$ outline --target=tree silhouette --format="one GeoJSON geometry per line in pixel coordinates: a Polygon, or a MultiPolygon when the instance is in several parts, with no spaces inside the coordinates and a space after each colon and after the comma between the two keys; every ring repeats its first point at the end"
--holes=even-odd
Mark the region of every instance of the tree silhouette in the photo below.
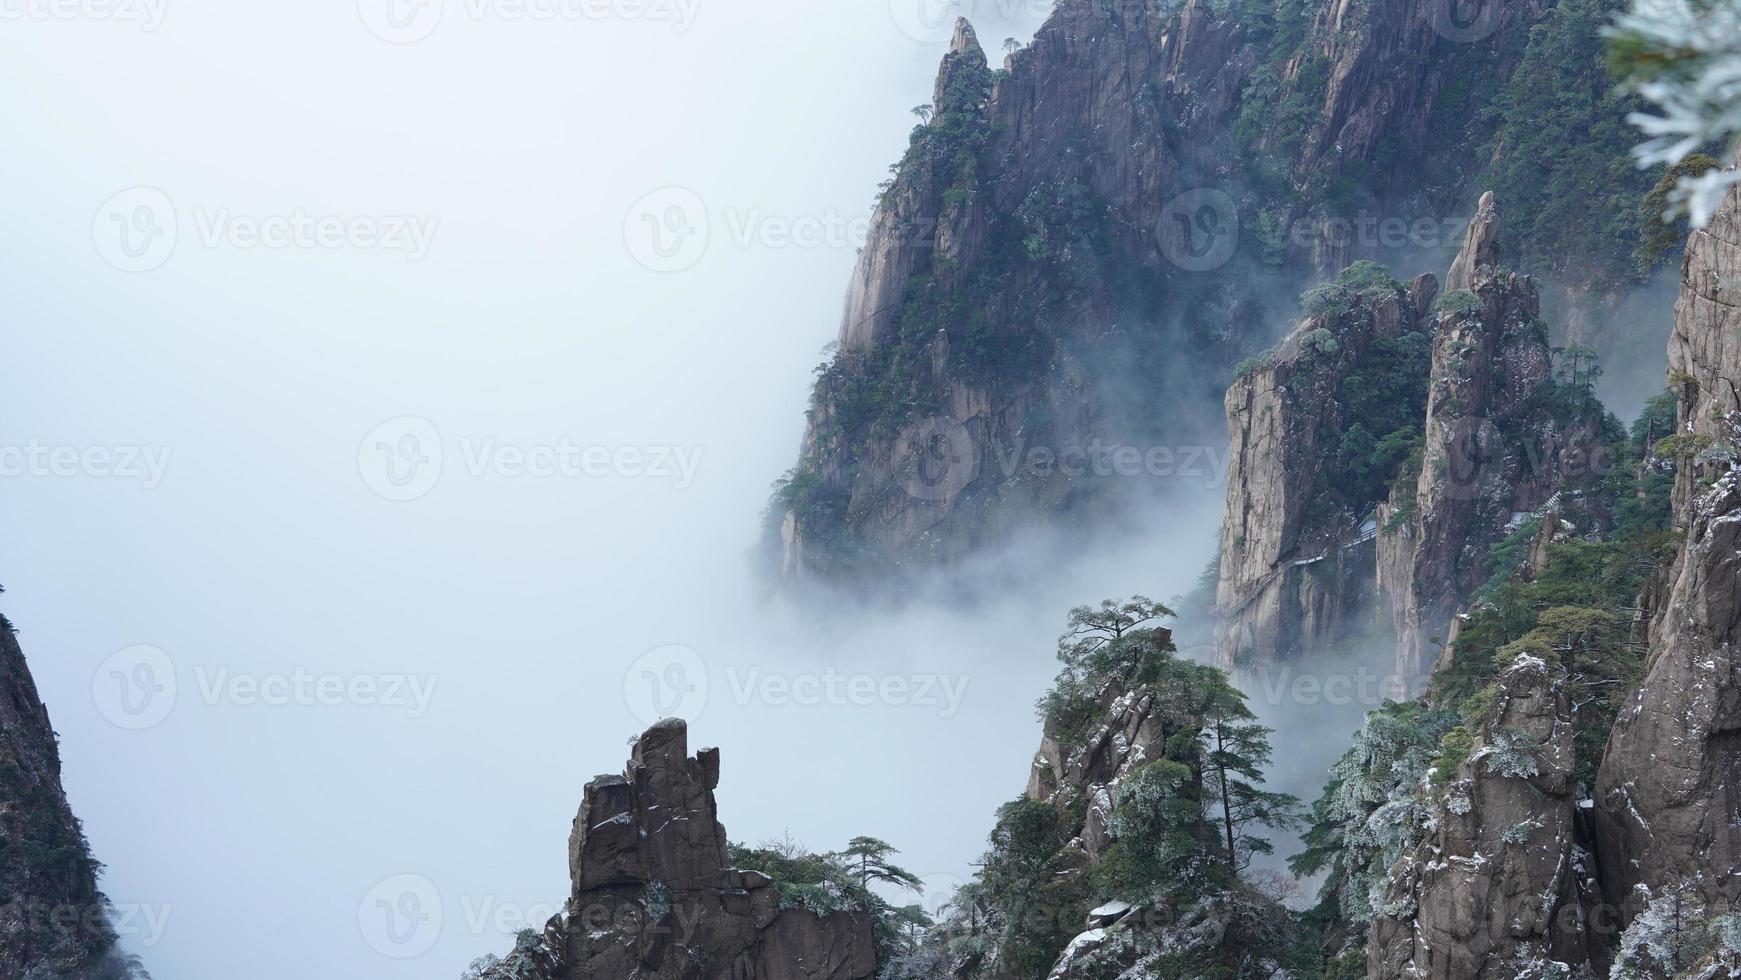
{"type": "Polygon", "coordinates": [[[860,886],[867,889],[872,881],[888,883],[906,889],[922,893],[923,887],[918,877],[895,865],[889,859],[900,852],[891,845],[874,837],[860,836],[852,839],[840,855],[850,870],[858,877],[860,886]]]}
{"type": "Polygon", "coordinates": [[[1204,749],[1202,768],[1210,798],[1207,809],[1219,819],[1225,848],[1224,857],[1229,869],[1236,873],[1245,870],[1254,854],[1274,851],[1270,841],[1247,831],[1253,825],[1287,831],[1303,825],[1301,802],[1294,796],[1262,790],[1263,770],[1271,761],[1270,729],[1257,723],[1241,692],[1223,681],[1209,686],[1203,713],[1204,726],[1199,737],[1204,749]]]}

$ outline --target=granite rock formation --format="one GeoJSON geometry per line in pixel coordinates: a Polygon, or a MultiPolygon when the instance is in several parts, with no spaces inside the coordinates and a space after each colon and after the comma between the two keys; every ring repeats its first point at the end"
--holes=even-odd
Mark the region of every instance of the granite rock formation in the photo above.
{"type": "Polygon", "coordinates": [[[1493,572],[1482,564],[1491,547],[1527,515],[1536,515],[1579,478],[1596,475],[1614,460],[1606,447],[1605,411],[1594,399],[1574,396],[1569,407],[1542,397],[1554,380],[1554,361],[1534,281],[1498,268],[1499,213],[1491,195],[1487,194],[1446,280],[1466,301],[1449,305],[1435,316],[1433,358],[1423,452],[1417,478],[1397,488],[1380,513],[1377,584],[1388,600],[1398,643],[1397,674],[1410,679],[1428,675],[1448,642],[1453,618],[1493,572]]]}
{"type": "Polygon", "coordinates": [[[1587,828],[1575,795],[1571,714],[1562,671],[1533,657],[1521,657],[1502,672],[1472,752],[1446,777],[1447,789],[1436,797],[1426,833],[1390,872],[1382,903],[1376,903],[1368,949],[1370,977],[1433,980],[1504,980],[1543,975],[1533,971],[1538,963],[1584,964],[1592,960],[1589,914],[1601,902],[1587,828]]]}
{"type": "Polygon", "coordinates": [[[1741,647],[1741,487],[1735,467],[1741,445],[1741,192],[1731,192],[1714,218],[1688,241],[1670,351],[1670,386],[1680,396],[1678,440],[1685,444],[1675,493],[1676,527],[1686,532],[1677,560],[1663,574],[1667,592],[1654,620],[1646,678],[1615,724],[1595,792],[1605,888],[1628,918],[1639,911],[1648,895],[1687,888],[1721,910],[1741,908],[1741,647]]]}
{"type": "Polygon", "coordinates": [[[718,822],[714,794],[721,773],[717,748],[688,755],[686,723],[671,718],[651,727],[637,740],[624,774],[599,777],[588,783],[568,844],[572,890],[563,912],[549,921],[542,937],[533,938],[481,976],[498,980],[870,980],[877,970],[870,914],[838,911],[826,914],[783,905],[777,886],[766,875],[729,868],[724,827],[718,822]]]}
{"type": "MultiPolygon", "coordinates": [[[[881,198],[850,284],[836,354],[817,379],[798,463],[769,511],[770,567],[783,579],[841,580],[876,571],[909,580],[922,570],[959,563],[1032,527],[1088,525],[1094,513],[1183,491],[1174,481],[1107,479],[1028,462],[1035,447],[1055,456],[1091,446],[1186,446],[1216,439],[1207,419],[1236,360],[1265,342],[1287,303],[1274,301],[1359,258],[1411,259],[1437,251],[1410,243],[1400,250],[1323,231],[1335,215],[1318,190],[1356,170],[1378,204],[1407,213],[1451,213],[1477,160],[1453,153],[1422,166],[1424,147],[1480,125],[1455,81],[1466,59],[1511,50],[1512,45],[1471,46],[1446,31],[1441,0],[1365,5],[1323,0],[1269,22],[1205,0],[1153,5],[1061,0],[1032,42],[992,69],[971,27],[959,23],[939,73],[931,111],[881,198]],[[1281,173],[1252,169],[1258,156],[1276,160],[1281,173]],[[1282,125],[1275,106],[1304,107],[1282,125]]],[[[1534,8],[1504,3],[1483,13],[1483,36],[1519,38],[1534,8]]]]}
{"type": "Polygon", "coordinates": [[[1376,522],[1363,504],[1350,511],[1334,492],[1345,476],[1336,469],[1335,441],[1358,421],[1335,396],[1340,384],[1360,366],[1375,342],[1417,332],[1436,291],[1436,278],[1426,274],[1405,290],[1385,288],[1353,295],[1344,308],[1305,319],[1264,364],[1252,368],[1228,389],[1225,406],[1231,440],[1218,587],[1218,664],[1224,668],[1297,660],[1326,650],[1348,634],[1359,611],[1370,603],[1376,522]]]}

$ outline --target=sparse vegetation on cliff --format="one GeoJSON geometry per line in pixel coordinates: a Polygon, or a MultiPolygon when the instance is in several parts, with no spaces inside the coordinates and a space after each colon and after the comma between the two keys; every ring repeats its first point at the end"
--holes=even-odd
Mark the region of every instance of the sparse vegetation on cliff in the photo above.
{"type": "Polygon", "coordinates": [[[1158,625],[1171,611],[1141,596],[1073,609],[1058,651],[1063,668],[1056,685],[1039,706],[1048,746],[1055,746],[1057,765],[1039,763],[1028,793],[1000,808],[978,876],[958,893],[950,914],[924,943],[934,954],[903,961],[903,969],[922,959],[932,972],[895,974],[904,978],[1041,977],[1065,967],[1139,969],[1138,976],[1251,977],[1303,962],[1292,915],[1245,877],[1250,857],[1268,851],[1271,832],[1296,826],[1297,800],[1261,788],[1270,753],[1268,729],[1259,725],[1224,672],[1177,657],[1169,630],[1158,625]],[[1089,772],[1081,767],[1113,731],[1133,733],[1138,744],[1120,743],[1089,772]],[[1089,919],[1104,923],[1085,931],[1089,919]]]}

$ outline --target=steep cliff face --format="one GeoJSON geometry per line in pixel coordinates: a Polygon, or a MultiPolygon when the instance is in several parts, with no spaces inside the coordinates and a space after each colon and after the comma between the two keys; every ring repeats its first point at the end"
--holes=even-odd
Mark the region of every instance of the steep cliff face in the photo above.
{"type": "Polygon", "coordinates": [[[1426,980],[1512,980],[1569,975],[1550,971],[1602,960],[1602,939],[1589,931],[1589,911],[1601,903],[1586,824],[1575,796],[1572,717],[1562,671],[1532,657],[1520,657],[1502,672],[1470,755],[1444,776],[1448,785],[1436,795],[1411,844],[1390,874],[1374,916],[1368,948],[1370,979],[1419,978],[1426,980]]]}
{"type": "Polygon", "coordinates": [[[778,570],[787,578],[948,565],[1035,523],[1086,521],[1092,512],[1176,493],[1180,485],[1150,472],[1119,479],[1033,460],[1033,449],[1053,459],[1097,445],[1177,448],[1213,438],[1205,417],[1235,360],[1266,341],[1277,295],[1289,295],[1315,275],[1368,255],[1399,261],[1434,252],[1441,243],[1325,231],[1348,202],[1330,203],[1337,178],[1359,170],[1361,213],[1452,214],[1455,188],[1474,164],[1461,154],[1424,169],[1417,158],[1478,128],[1475,99],[1453,81],[1483,66],[1506,66],[1527,7],[1502,4],[1480,28],[1506,43],[1472,45],[1448,35],[1436,2],[1224,5],[1197,0],[1158,5],[1063,0],[1031,44],[991,70],[970,27],[960,23],[940,72],[932,109],[878,206],[851,284],[835,357],[819,372],[800,460],[771,509],[778,570]]]}
{"type": "Polygon", "coordinates": [[[1604,888],[1630,919],[1653,897],[1689,892],[1710,904],[1715,915],[1741,904],[1741,648],[1741,492],[1736,471],[1737,450],[1741,445],[1741,192],[1732,192],[1710,224],[1693,235],[1686,251],[1670,351],[1671,387],[1679,396],[1682,465],[1675,491],[1676,525],[1687,533],[1677,561],[1663,575],[1668,588],[1653,625],[1646,678],[1616,722],[1596,788],[1604,888]]]}
{"type": "Polygon", "coordinates": [[[96,885],[98,868],[61,786],[57,739],[10,624],[0,617],[0,897],[0,976],[79,980],[115,980],[144,975],[129,959],[118,952],[108,904],[96,885]]]}
{"type": "Polygon", "coordinates": [[[1615,462],[1605,441],[1615,437],[1599,402],[1575,389],[1555,394],[1554,361],[1534,281],[1498,268],[1499,216],[1491,194],[1487,194],[1447,278],[1446,308],[1435,317],[1432,368],[1424,443],[1417,478],[1400,485],[1380,512],[1377,577],[1389,604],[1398,642],[1397,673],[1406,679],[1426,676],[1448,643],[1453,616],[1494,572],[1483,564],[1490,550],[1525,515],[1534,514],[1580,479],[1601,476],[1615,462]]]}
{"type": "Polygon", "coordinates": [[[1688,245],[1670,355],[1680,431],[1645,451],[1635,487],[1643,497],[1657,453],[1676,459],[1673,533],[1636,525],[1618,542],[1561,522],[1558,507],[1577,503],[1568,489],[1545,515],[1510,597],[1475,607],[1453,659],[1441,663],[1428,702],[1461,711],[1466,723],[1443,735],[1439,779],[1423,779],[1414,800],[1426,809],[1384,883],[1368,943],[1369,977],[1529,977],[1602,975],[1650,977],[1730,977],[1741,948],[1727,930],[1741,898],[1741,668],[1735,645],[1741,622],[1741,424],[1741,359],[1729,272],[1741,267],[1741,192],[1688,245]],[[1643,592],[1638,615],[1623,608],[1629,591],[1643,592]]]}
{"type": "Polygon", "coordinates": [[[778,889],[767,876],[728,867],[725,831],[717,819],[713,791],[719,780],[719,752],[715,748],[688,755],[686,724],[674,719],[657,724],[639,738],[623,775],[599,777],[588,784],[569,842],[572,891],[563,913],[551,919],[542,937],[525,942],[506,959],[481,975],[496,980],[618,980],[629,977],[675,980],[868,980],[877,970],[870,915],[846,912],[820,914],[801,907],[783,907],[778,889]]]}
{"type": "Polygon", "coordinates": [[[1306,294],[1307,305],[1334,307],[1307,320],[1266,360],[1234,382],[1225,399],[1231,446],[1217,601],[1220,624],[1217,661],[1224,667],[1255,666],[1357,646],[1386,647],[1392,635],[1368,623],[1375,585],[1388,599],[1397,650],[1396,676],[1407,683],[1426,677],[1451,634],[1452,617],[1494,573],[1484,564],[1491,548],[1523,519],[1614,463],[1606,442],[1619,434],[1585,384],[1558,379],[1536,287],[1530,278],[1498,270],[1498,215],[1491,194],[1485,196],[1447,279],[1460,287],[1440,297],[1433,276],[1421,276],[1405,289],[1357,263],[1334,283],[1306,294]],[[1418,364],[1410,357],[1411,345],[1431,345],[1418,364]]]}
{"type": "Polygon", "coordinates": [[[939,76],[932,119],[922,127],[877,210],[850,287],[835,359],[818,378],[799,465],[784,497],[783,566],[827,576],[949,563],[1007,535],[1035,512],[1065,516],[1111,488],[1091,474],[1030,461],[1030,450],[1061,457],[1099,440],[1149,444],[1140,437],[1168,408],[1202,396],[1165,393],[1151,406],[1112,390],[1122,383],[1158,391],[1158,337],[1141,334],[1142,310],[1168,276],[1160,242],[1162,208],[1187,185],[1211,179],[1198,162],[1180,160],[1180,146],[1202,145],[1213,134],[1198,121],[1189,140],[1169,139],[1172,114],[1186,100],[1212,118],[1223,118],[1240,75],[1234,28],[1194,1],[1175,23],[1146,8],[1064,3],[1031,45],[994,73],[966,22],[960,24],[939,76]]]}
{"type": "MultiPolygon", "coordinates": [[[[1223,667],[1295,659],[1326,650],[1348,635],[1360,610],[1370,601],[1374,533],[1372,489],[1343,472],[1341,446],[1349,431],[1372,421],[1361,416],[1364,406],[1339,396],[1355,375],[1385,378],[1388,385],[1411,373],[1405,365],[1385,363],[1407,336],[1422,344],[1421,317],[1436,295],[1437,281],[1427,274],[1406,288],[1381,282],[1325,298],[1335,309],[1304,320],[1266,363],[1252,368],[1228,389],[1225,406],[1231,440],[1217,601],[1219,614],[1218,663],[1223,667]]],[[[1405,425],[1419,424],[1412,407],[1403,412],[1405,425]]]]}

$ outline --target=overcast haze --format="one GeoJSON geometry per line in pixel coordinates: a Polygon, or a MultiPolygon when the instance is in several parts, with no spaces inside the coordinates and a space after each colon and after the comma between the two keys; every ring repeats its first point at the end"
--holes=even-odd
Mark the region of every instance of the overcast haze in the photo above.
{"type": "MultiPolygon", "coordinates": [[[[757,606],[745,566],[770,482],[793,462],[811,370],[834,335],[859,229],[929,90],[949,18],[868,1],[709,0],[635,16],[526,19],[511,5],[379,10],[341,1],[257,6],[172,0],[166,5],[12,6],[0,30],[7,98],[2,296],[10,334],[2,386],[5,600],[62,740],[65,784],[122,913],[124,942],[160,979],[449,977],[550,914],[567,893],[566,837],[586,779],[618,768],[647,715],[630,682],[699,656],[708,691],[667,690],[695,720],[692,741],[723,746],[722,818],[736,840],[791,836],[822,849],[869,832],[902,846],[906,866],[945,884],[979,854],[995,805],[1019,793],[1038,734],[1030,707],[1053,673],[1050,644],[1070,603],[1141,590],[1162,598],[1189,587],[1213,541],[1214,487],[1167,533],[1059,572],[1027,594],[967,614],[944,607],[818,624],[757,606]],[[863,708],[830,691],[830,671],[912,686],[863,708]],[[829,704],[786,704],[768,677],[813,678],[829,704]],[[376,899],[427,917],[426,882],[441,916],[387,934],[376,899]]],[[[1033,32],[1042,9],[973,12],[987,47],[1033,32]]]]}

